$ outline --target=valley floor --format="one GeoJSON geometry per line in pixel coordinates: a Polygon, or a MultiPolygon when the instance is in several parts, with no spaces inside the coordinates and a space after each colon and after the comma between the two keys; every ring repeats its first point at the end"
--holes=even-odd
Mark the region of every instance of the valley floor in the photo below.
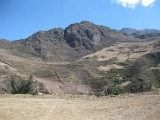
{"type": "Polygon", "coordinates": [[[100,97],[81,95],[39,95],[35,96],[27,95],[0,95],[0,120],[160,120],[160,93],[148,92],[150,93],[136,94],[131,94],[121,95],[114,97],[100,97]]]}

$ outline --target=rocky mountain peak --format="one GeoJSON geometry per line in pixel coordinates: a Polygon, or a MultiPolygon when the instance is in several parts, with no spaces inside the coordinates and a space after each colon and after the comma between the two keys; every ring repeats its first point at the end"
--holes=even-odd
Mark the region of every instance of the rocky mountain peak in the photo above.
{"type": "Polygon", "coordinates": [[[106,27],[93,24],[93,23],[87,21],[83,21],[80,23],[72,24],[65,29],[64,33],[64,37],[66,41],[71,47],[76,48],[82,49],[93,50],[97,49],[97,46],[96,46],[104,37],[108,36],[108,33],[112,31],[112,30],[106,27]]]}

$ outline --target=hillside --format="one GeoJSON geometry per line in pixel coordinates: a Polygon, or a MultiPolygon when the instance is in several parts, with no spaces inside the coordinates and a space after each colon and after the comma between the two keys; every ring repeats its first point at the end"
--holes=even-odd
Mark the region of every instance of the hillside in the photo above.
{"type": "Polygon", "coordinates": [[[92,80],[91,83],[99,88],[107,87],[116,88],[120,89],[121,92],[140,92],[140,90],[143,85],[143,90],[145,91],[151,89],[151,87],[158,83],[159,86],[159,75],[160,71],[159,67],[160,59],[159,60],[160,46],[156,44],[158,44],[160,40],[153,40],[155,41],[141,42],[133,42],[117,43],[114,45],[103,49],[93,54],[88,55],[84,57],[82,57],[80,61],[84,64],[85,62],[88,69],[92,70],[99,72],[101,75],[98,81],[96,80],[92,80]]]}
{"type": "Polygon", "coordinates": [[[153,34],[149,37],[140,38],[132,35],[134,33],[141,34],[141,31],[133,30],[126,34],[126,30],[120,31],[114,30],[104,26],[94,24],[87,21],[81,21],[83,22],[69,25],[67,28],[63,29],[59,28],[55,28],[48,31],[40,31],[32,35],[25,39],[14,41],[0,40],[0,93],[11,93],[11,81],[14,77],[18,82],[22,78],[26,79],[33,74],[35,83],[34,89],[40,92],[56,93],[87,93],[91,90],[94,94],[98,93],[103,94],[116,94],[130,92],[140,92],[158,88],[160,85],[160,38],[157,31],[153,30],[144,30],[146,34],[153,34]]]}

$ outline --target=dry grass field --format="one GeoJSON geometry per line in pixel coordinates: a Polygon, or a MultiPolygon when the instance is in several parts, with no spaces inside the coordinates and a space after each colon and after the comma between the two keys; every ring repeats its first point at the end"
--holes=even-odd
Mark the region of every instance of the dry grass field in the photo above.
{"type": "Polygon", "coordinates": [[[39,95],[35,96],[27,95],[0,95],[0,120],[160,120],[160,93],[148,92],[150,93],[132,94],[121,95],[114,97],[101,97],[82,95],[39,95]]]}

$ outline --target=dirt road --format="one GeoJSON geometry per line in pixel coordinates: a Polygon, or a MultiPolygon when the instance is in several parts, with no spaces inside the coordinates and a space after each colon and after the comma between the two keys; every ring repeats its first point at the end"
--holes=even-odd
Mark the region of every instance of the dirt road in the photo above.
{"type": "Polygon", "coordinates": [[[98,98],[94,96],[76,95],[42,95],[38,96],[24,95],[0,95],[0,120],[160,120],[160,96],[159,92],[158,94],[146,93],[148,94],[124,95],[123,95],[115,97],[104,97],[98,98]]]}

